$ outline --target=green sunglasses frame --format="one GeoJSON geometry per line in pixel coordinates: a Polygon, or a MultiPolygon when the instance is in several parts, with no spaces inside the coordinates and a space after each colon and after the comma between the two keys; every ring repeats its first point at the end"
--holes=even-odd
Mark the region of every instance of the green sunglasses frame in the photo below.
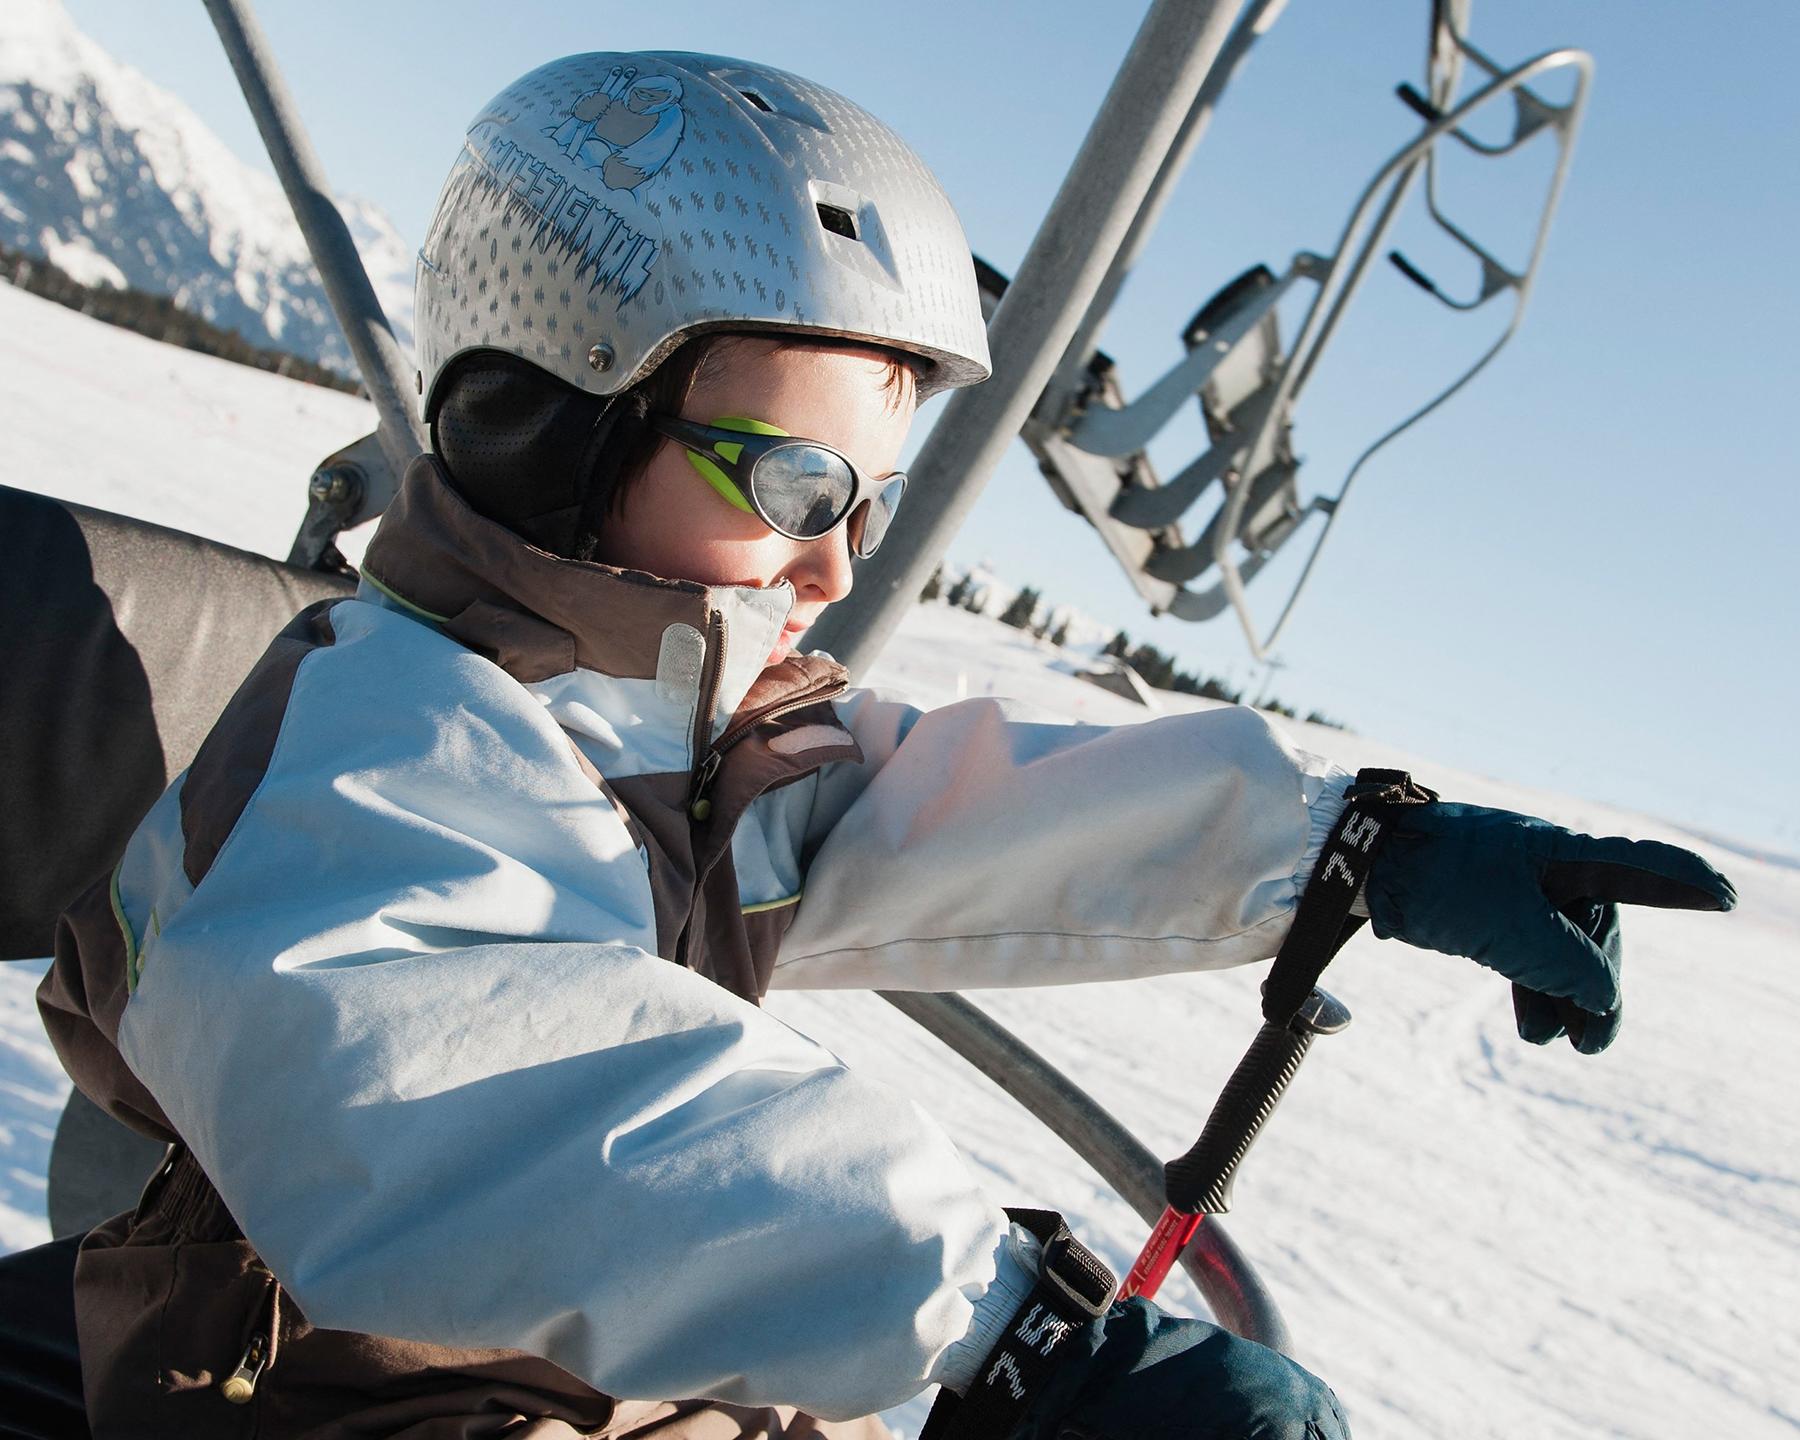
{"type": "MultiPolygon", "coordinates": [[[[699,473],[731,504],[756,516],[767,528],[792,540],[807,541],[823,538],[850,521],[862,505],[872,505],[898,480],[900,489],[889,508],[889,523],[903,496],[908,477],[900,470],[878,478],[866,477],[845,454],[824,442],[786,434],[763,422],[736,416],[723,417],[719,424],[707,425],[663,412],[654,412],[647,418],[654,431],[686,448],[699,473]],[[777,523],[767,512],[755,493],[754,474],[760,460],[779,449],[801,446],[824,451],[842,463],[854,480],[851,496],[843,511],[818,535],[799,535],[777,523]]],[[[878,551],[881,541],[865,550],[852,539],[852,553],[865,560],[878,551]]]]}

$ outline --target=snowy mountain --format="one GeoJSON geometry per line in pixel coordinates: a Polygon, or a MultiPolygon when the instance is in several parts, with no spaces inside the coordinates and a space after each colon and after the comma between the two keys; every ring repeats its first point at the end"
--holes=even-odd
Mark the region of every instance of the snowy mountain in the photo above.
{"type": "MultiPolygon", "coordinates": [[[[84,283],[129,286],[159,294],[258,345],[287,350],[347,373],[356,371],[283,192],[275,179],[238,159],[180,99],[122,63],[77,28],[59,0],[7,0],[0,8],[0,243],[45,257],[84,283]]],[[[413,252],[384,214],[367,201],[343,200],[341,208],[381,301],[405,349],[411,346],[413,252]]]]}
{"type": "MultiPolygon", "coordinates": [[[[1357,935],[1325,979],[1357,1016],[1350,1030],[1319,1043],[1239,1183],[1228,1227],[1277,1293],[1305,1361],[1334,1384],[1363,1440],[1794,1439],[1800,1409],[1800,1055],[1800,870],[1637,814],[1452,769],[1361,736],[1281,721],[1296,742],[1347,764],[1406,767],[1451,798],[1539,814],[1577,830],[1659,839],[1700,849],[1738,883],[1742,904],[1729,916],[1633,908],[1624,921],[1629,1012],[1621,1041],[1600,1058],[1516,1040],[1505,985],[1469,963],[1357,935]]],[[[0,284],[0,425],[11,482],[279,555],[287,552],[316,459],[371,427],[367,402],[150,341],[0,284]]],[[[975,1000],[1067,1072],[1161,1156],[1184,1151],[1257,1025],[1259,966],[1135,982],[982,993],[975,1000]]],[[[872,994],[777,991],[768,1009],[872,1078],[902,1089],[945,1127],[1002,1203],[1052,1205],[1117,1269],[1129,1265],[1147,1228],[1096,1176],[1012,1101],[872,994]]],[[[874,682],[927,707],[986,693],[1019,697],[1053,718],[1109,725],[1143,719],[1141,708],[1053,669],[1050,647],[985,617],[926,603],[914,608],[876,667],[874,682]]],[[[44,1198],[51,1135],[69,1090],[30,999],[42,964],[0,965],[0,1253],[47,1238],[44,1198]]],[[[1163,1290],[1169,1308],[1191,1313],[1200,1301],[1183,1278],[1163,1290]]],[[[903,1435],[916,1435],[924,1407],[916,1400],[890,1417],[903,1435]]],[[[1173,695],[1166,705],[1205,709],[1208,701],[1173,695]]]]}

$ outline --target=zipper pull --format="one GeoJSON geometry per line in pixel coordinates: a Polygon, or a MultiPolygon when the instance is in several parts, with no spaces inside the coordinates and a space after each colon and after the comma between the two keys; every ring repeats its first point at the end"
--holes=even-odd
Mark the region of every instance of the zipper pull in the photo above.
{"type": "Polygon", "coordinates": [[[695,781],[690,794],[689,811],[691,818],[697,821],[705,821],[711,815],[712,803],[705,793],[715,777],[721,765],[723,757],[721,752],[713,749],[705,758],[696,774],[695,781]]]}
{"type": "Polygon", "coordinates": [[[219,1384],[223,1399],[235,1405],[248,1404],[254,1396],[256,1384],[266,1364],[268,1345],[267,1337],[259,1331],[252,1336],[248,1346],[238,1366],[233,1373],[219,1384]]]}

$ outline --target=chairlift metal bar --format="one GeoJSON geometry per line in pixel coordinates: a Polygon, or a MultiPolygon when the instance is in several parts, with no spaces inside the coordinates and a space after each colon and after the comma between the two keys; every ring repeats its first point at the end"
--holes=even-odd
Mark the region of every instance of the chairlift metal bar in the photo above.
{"type": "MultiPolygon", "coordinates": [[[[1296,398],[1318,354],[1355,289],[1368,258],[1378,248],[1385,225],[1370,229],[1349,280],[1335,282],[1343,257],[1365,227],[1367,214],[1379,192],[1417,167],[1441,137],[1462,125],[1477,109],[1551,71],[1573,66],[1577,75],[1576,92],[1561,123],[1559,154],[1527,264],[1512,289],[1515,299],[1509,322],[1496,341],[1453,383],[1374,442],[1356,461],[1336,495],[1319,506],[1328,519],[1274,628],[1260,639],[1245,594],[1246,569],[1229,554],[1250,495],[1250,487],[1239,486],[1228,495],[1214,542],[1214,560],[1220,567],[1220,584],[1238,614],[1254,657],[1264,660],[1284,630],[1355,476],[1377,451],[1454,395],[1487,365],[1518,329],[1535,280],[1552,220],[1565,183],[1593,71],[1592,56],[1573,48],[1548,52],[1500,76],[1435,121],[1392,157],[1366,188],[1346,225],[1297,340],[1276,401],[1263,421],[1265,428],[1296,398]]],[[[1393,206],[1382,205],[1383,222],[1391,222],[1393,206]]]]}
{"type": "MultiPolygon", "coordinates": [[[[1474,153],[1487,158],[1504,157],[1525,144],[1546,125],[1556,124],[1564,108],[1542,101],[1523,86],[1509,92],[1515,102],[1514,129],[1510,138],[1497,142],[1483,141],[1462,127],[1451,128],[1449,135],[1474,153]]],[[[1429,123],[1439,118],[1440,107],[1428,100],[1409,84],[1404,83],[1396,87],[1395,94],[1410,108],[1429,123]]]]}
{"type": "MultiPolygon", "coordinates": [[[[1434,147],[1426,156],[1426,204],[1429,215],[1438,226],[1475,255],[1482,264],[1507,275],[1512,274],[1445,214],[1437,195],[1437,153],[1434,147]]],[[[1564,165],[1568,162],[1566,152],[1572,149],[1574,132],[1579,128],[1582,106],[1585,102],[1586,82],[1591,70],[1591,61],[1589,70],[1579,81],[1576,94],[1567,105],[1555,106],[1532,97],[1546,118],[1532,130],[1532,134],[1547,125],[1564,135],[1564,165]]],[[[1479,153],[1491,155],[1508,153],[1512,146],[1487,150],[1472,146],[1479,153]]],[[[1512,91],[1515,97],[1529,93],[1522,85],[1512,91]]],[[[1555,191],[1549,204],[1553,208],[1555,191]]],[[[1482,60],[1485,69],[1491,63],[1482,60]]]]}
{"type": "Polygon", "coordinates": [[[1070,340],[1038,407],[1040,413],[1063,413],[1069,398],[1084,389],[1086,368],[1106,318],[1161,217],[1174,187],[1210,124],[1221,97],[1256,41],[1269,31],[1285,10],[1289,0],[1251,0],[1221,48],[1130,226],[1103,280],[1070,340]]]}
{"type": "Polygon", "coordinates": [[[1109,510],[1120,523],[1144,530],[1163,529],[1174,526],[1205,490],[1226,478],[1235,449],[1227,444],[1215,443],[1166,483],[1153,487],[1121,487],[1109,510]]]}
{"type": "Polygon", "coordinates": [[[1134,401],[1120,409],[1090,405],[1070,428],[1069,439],[1080,449],[1097,455],[1124,456],[1143,450],[1158,431],[1196,394],[1228,354],[1282,299],[1295,280],[1307,276],[1311,257],[1299,256],[1281,279],[1261,290],[1252,303],[1246,304],[1134,401]]]}
{"type": "MultiPolygon", "coordinates": [[[[1233,323],[1213,340],[1213,354],[1191,354],[1139,399],[1119,408],[1089,404],[1071,428],[1069,439],[1082,450],[1114,456],[1138,452],[1276,302],[1297,277],[1329,282],[1332,268],[1320,258],[1302,251],[1275,289],[1233,317],[1233,323]]],[[[1152,488],[1123,486],[1109,510],[1113,518],[1142,528],[1172,528],[1195,498],[1217,478],[1230,487],[1237,475],[1256,475],[1271,434],[1266,421],[1276,416],[1273,393],[1247,426],[1257,448],[1215,446],[1166,485],[1152,488]]],[[[1145,563],[1149,575],[1178,583],[1201,574],[1213,564],[1219,528],[1216,520],[1195,545],[1157,548],[1145,563]]],[[[1399,172],[1372,229],[1375,238],[1360,250],[1342,283],[1344,299],[1360,285],[1382,236],[1396,218],[1418,169],[1415,164],[1399,172]]],[[[1435,100],[1452,94],[1461,66],[1460,40],[1452,15],[1447,59],[1428,58],[1428,85],[1435,100]]],[[[1297,394],[1345,310],[1342,301],[1331,310],[1292,390],[1297,394]]],[[[1403,85],[1402,94],[1429,123],[1442,118],[1435,105],[1403,85]]],[[[1226,601],[1222,594],[1217,604],[1168,606],[1175,613],[1215,615],[1226,601]]],[[[1461,236],[1486,265],[1493,262],[1467,236],[1461,236]]],[[[1494,285],[1484,267],[1484,298],[1494,285]]],[[[1249,28],[1242,22],[1233,40],[1249,28]]]]}
{"type": "Polygon", "coordinates": [[[1355,233],[1368,202],[1386,181],[1387,171],[1380,173],[1364,192],[1319,279],[1320,286],[1291,354],[1298,359],[1297,368],[1291,363],[1283,379],[1293,376],[1284,399],[1291,404],[1300,394],[1347,309],[1350,298],[1359,290],[1382,240],[1396,220],[1419,170],[1416,158],[1395,171],[1380,210],[1368,232],[1369,239],[1358,250],[1315,337],[1307,344],[1308,330],[1333,285],[1350,239],[1355,233]]]}
{"type": "MultiPolygon", "coordinates": [[[[1253,654],[1266,658],[1314,566],[1323,532],[1273,633],[1262,639],[1248,610],[1244,587],[1315,511],[1325,516],[1328,533],[1344,494],[1315,496],[1303,509],[1294,502],[1292,476],[1272,486],[1263,470],[1282,461],[1273,442],[1285,435],[1293,405],[1374,260],[1421,167],[1426,172],[1430,218],[1480,266],[1480,288],[1472,301],[1450,296],[1396,251],[1390,257],[1403,272],[1450,309],[1471,311],[1505,290],[1518,297],[1511,320],[1500,340],[1434,400],[1382,437],[1352,468],[1467,383],[1517,327],[1567,170],[1591,71],[1591,60],[1578,52],[1553,52],[1506,73],[1466,41],[1467,0],[1439,0],[1427,47],[1427,98],[1404,86],[1401,95],[1426,121],[1426,129],[1367,185],[1329,263],[1318,260],[1313,276],[1321,282],[1288,360],[1250,406],[1234,401],[1231,431],[1164,486],[1144,471],[1142,445],[1183,401],[1190,381],[1206,386],[1234,356],[1228,336],[1226,355],[1189,357],[1130,406],[1115,397],[1117,386],[1083,355],[1083,387],[1067,391],[1054,409],[1048,393],[1024,432],[1059,494],[1070,488],[1151,607],[1187,619],[1210,618],[1229,605],[1237,611],[1253,654]],[[1441,210],[1435,193],[1437,142],[1448,134],[1472,141],[1462,122],[1477,109],[1507,95],[1522,107],[1512,143],[1502,146],[1471,145],[1479,154],[1504,154],[1547,125],[1559,133],[1558,161],[1526,272],[1514,274],[1441,210]],[[1182,545],[1178,523],[1190,504],[1217,480],[1226,491],[1219,510],[1196,543],[1182,545]],[[1567,105],[1554,107],[1528,87],[1537,75],[1571,64],[1578,66],[1577,94],[1567,105]],[[1494,80],[1459,107],[1449,107],[1467,59],[1494,80]],[[1204,593],[1185,589],[1185,583],[1218,563],[1221,581],[1204,593]],[[1098,466],[1084,451],[1103,451],[1117,463],[1098,466]],[[1108,498],[1106,485],[1116,473],[1120,482],[1108,498]],[[1135,547],[1128,539],[1134,530],[1146,532],[1135,547]],[[1234,561],[1231,550],[1241,545],[1247,557],[1234,561]]],[[[1241,341],[1255,332],[1255,315],[1233,314],[1232,335],[1241,341]]]]}
{"type": "MultiPolygon", "coordinates": [[[[1141,455],[1117,459],[1092,455],[1073,447],[1057,428],[1041,424],[1034,415],[1027,420],[1022,433],[1056,495],[1072,510],[1091,520],[1105,516],[1121,494],[1155,490],[1154,477],[1146,458],[1141,455]]],[[[1096,525],[1096,532],[1154,614],[1169,609],[1179,593],[1177,587],[1150,576],[1145,568],[1158,540],[1151,532],[1120,524],[1096,525]]],[[[1100,386],[1102,396],[1110,393],[1114,387],[1109,376],[1100,386]]]]}
{"type": "Polygon", "coordinates": [[[379,438],[382,453],[396,476],[426,445],[413,397],[415,370],[395,338],[304,129],[249,0],[204,0],[322,279],[330,303],[353,354],[380,419],[379,438]]]}
{"type": "MultiPolygon", "coordinates": [[[[1156,577],[1178,583],[1196,578],[1212,566],[1223,531],[1225,508],[1222,504],[1197,542],[1183,548],[1161,548],[1152,555],[1147,568],[1156,577]]],[[[1228,477],[1229,489],[1247,491],[1246,509],[1254,506],[1259,513],[1272,501],[1278,501],[1293,489],[1298,468],[1297,461],[1275,460],[1256,469],[1246,468],[1243,477],[1228,477]]],[[[1262,542],[1258,553],[1274,553],[1303,516],[1284,520],[1279,536],[1258,532],[1262,542]]]]}
{"type": "MultiPolygon", "coordinates": [[[[1151,1226],[1159,1220],[1167,1203],[1163,1162],[1087,1094],[1074,1085],[1039,1054],[970,1002],[957,995],[913,992],[879,992],[881,996],[974,1065],[1056,1133],[1151,1226]]],[[[1214,1217],[1201,1227],[1180,1259],[1219,1324],[1235,1333],[1291,1355],[1293,1342],[1276,1302],[1246,1258],[1214,1217]]]]}
{"type": "MultiPolygon", "coordinates": [[[[1489,145],[1460,130],[1455,132],[1456,138],[1475,152],[1490,156],[1503,155],[1518,147],[1545,125],[1563,123],[1571,106],[1546,101],[1527,86],[1519,86],[1511,92],[1515,105],[1514,132],[1511,140],[1489,145]]],[[[1500,78],[1505,69],[1479,49],[1467,38],[1466,27],[1451,25],[1448,32],[1458,55],[1472,61],[1491,78],[1500,78]]],[[[1446,94],[1439,103],[1448,102],[1446,94]]]]}
{"type": "Polygon", "coordinates": [[[1426,60],[1427,86],[1433,103],[1440,108],[1448,105],[1459,84],[1465,56],[1463,37],[1469,29],[1471,0],[1433,0],[1433,18],[1428,37],[1426,60]]]}
{"type": "Polygon", "coordinates": [[[954,393],[910,470],[914,481],[897,535],[861,567],[853,593],[829,607],[814,630],[814,643],[836,655],[857,676],[866,670],[903,618],[1044,390],[1103,285],[1223,47],[1242,0],[1154,0],[1070,169],[989,326],[994,375],[987,383],[954,393]]]}
{"type": "MultiPolygon", "coordinates": [[[[1092,366],[1096,338],[1117,296],[1166,205],[1173,186],[1206,129],[1224,91],[1256,41],[1266,34],[1285,9],[1286,0],[1252,0],[1233,28],[1200,89],[1119,250],[1022,431],[1057,496],[1068,508],[1087,517],[1153,614],[1180,610],[1184,594],[1179,587],[1154,578],[1144,568],[1159,539],[1150,533],[1104,522],[1110,508],[1123,496],[1157,494],[1154,475],[1140,453],[1113,462],[1076,449],[1054,419],[1081,408],[1100,414],[1123,407],[1110,377],[1096,383],[1092,366]]],[[[1180,541],[1179,530],[1170,523],[1161,539],[1180,541]]]]}
{"type": "MultiPolygon", "coordinates": [[[[1114,517],[1144,528],[1172,527],[1196,497],[1227,468],[1224,456],[1211,451],[1161,487],[1124,489],[1111,508],[1114,517]]],[[[1468,21],[1469,0],[1440,0],[1426,58],[1431,107],[1446,105],[1458,82],[1467,45],[1462,34],[1468,21]],[[1449,46],[1439,46],[1440,38],[1448,38],[1449,46]]],[[[1117,410],[1092,406],[1077,422],[1070,437],[1082,449],[1115,456],[1139,451],[1174,411],[1171,407],[1153,426],[1129,428],[1136,443],[1118,449],[1111,417],[1140,412],[1152,394],[1173,387],[1171,374],[1138,400],[1117,410]]],[[[1214,105],[1226,79],[1258,37],[1271,26],[1287,2],[1278,0],[1274,4],[1255,8],[1240,20],[1196,104],[1196,112],[1214,105]]],[[[1272,294],[1263,297],[1252,322],[1279,301],[1296,278],[1319,278],[1326,267],[1322,258],[1304,251],[1298,254],[1272,294]]],[[[1085,363],[1084,335],[1079,335],[1069,354],[1085,363]]],[[[1389,199],[1387,213],[1396,212],[1405,192],[1398,189],[1389,199]]],[[[1250,323],[1234,328],[1232,343],[1250,331],[1250,323]]],[[[1225,602],[1222,594],[1217,605],[1205,607],[1205,619],[1218,612],[1225,602]]],[[[1115,286],[1095,300],[1110,303],[1115,286]]],[[[1191,386],[1196,392],[1206,380],[1202,373],[1191,386]]],[[[1377,227],[1384,231],[1388,216],[1385,212],[1377,227]]],[[[1158,177],[1159,186],[1166,183],[1167,173],[1158,177]]],[[[1478,61],[1492,68],[1484,56],[1478,61]]],[[[1366,268],[1367,256],[1359,257],[1366,268]]]]}

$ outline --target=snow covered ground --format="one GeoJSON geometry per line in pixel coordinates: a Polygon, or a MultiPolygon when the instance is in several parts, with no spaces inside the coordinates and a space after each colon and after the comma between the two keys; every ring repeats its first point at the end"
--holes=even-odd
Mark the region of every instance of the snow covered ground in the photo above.
{"type": "MultiPolygon", "coordinates": [[[[1335,1384],[1361,1437],[1752,1437],[1800,1432],[1800,1058],[1800,867],[1746,855],[1644,816],[1459,772],[1360,737],[1289,722],[1300,742],[1348,764],[1401,764],[1452,797],[1534,812],[1580,830],[1663,838],[1699,849],[1735,879],[1743,902],[1730,917],[1635,910],[1626,921],[1630,1017],[1619,1042],[1602,1058],[1522,1045],[1512,1034],[1506,985],[1468,963],[1358,937],[1335,963],[1327,982],[1356,1012],[1350,1031],[1321,1043],[1240,1183],[1230,1229],[1274,1285],[1307,1361],[1335,1384]]],[[[298,523],[311,464],[373,423],[362,402],[156,344],[0,287],[0,480],[142,516],[280,555],[298,523]]],[[[1256,1024],[1255,971],[972,996],[1072,1074],[1160,1154],[1185,1150],[1256,1024]]],[[[876,996],[779,994],[769,1008],[869,1072],[906,1087],[963,1143],[1002,1200],[1054,1205],[1122,1271],[1140,1243],[1144,1226],[1045,1130],[876,996]]],[[[1075,719],[1129,723],[1142,710],[1054,669],[1049,646],[966,612],[919,606],[874,677],[929,704],[984,692],[1016,695],[1075,719]]],[[[67,1087],[40,1031],[30,996],[39,965],[0,966],[0,1249],[39,1242],[49,1138],[67,1087]]],[[[1171,1307],[1198,1306],[1184,1280],[1164,1290],[1171,1307]]],[[[915,1403],[896,1418],[913,1430],[924,1411],[915,1403]]]]}

